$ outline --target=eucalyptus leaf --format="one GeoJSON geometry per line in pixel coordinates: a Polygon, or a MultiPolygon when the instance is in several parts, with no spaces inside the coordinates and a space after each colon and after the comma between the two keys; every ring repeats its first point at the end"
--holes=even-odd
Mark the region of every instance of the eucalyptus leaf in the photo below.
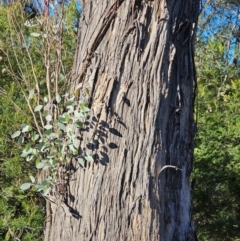
{"type": "Polygon", "coordinates": [[[39,151],[35,148],[33,148],[31,154],[36,156],[38,152],[39,151]]]}
{"type": "Polygon", "coordinates": [[[53,128],[53,126],[49,124],[48,124],[44,126],[44,130],[45,129],[49,130],[53,128]]]}
{"type": "Polygon", "coordinates": [[[76,152],[77,150],[77,148],[72,144],[67,147],[69,147],[71,151],[76,152]]]}
{"type": "Polygon", "coordinates": [[[28,146],[25,146],[27,147],[23,150],[21,155],[20,156],[24,158],[31,154],[33,150],[32,148],[28,148],[28,146]]]}
{"type": "Polygon", "coordinates": [[[32,130],[32,127],[28,125],[26,126],[23,128],[22,127],[22,131],[23,133],[28,132],[32,130]]]}
{"type": "Polygon", "coordinates": [[[31,89],[29,92],[29,97],[28,98],[29,100],[33,98],[34,94],[34,89],[31,89]]]}
{"type": "Polygon", "coordinates": [[[20,144],[23,144],[25,139],[24,138],[23,136],[20,136],[18,140],[19,145],[20,144]]]}
{"type": "Polygon", "coordinates": [[[68,100],[66,103],[66,106],[71,106],[75,104],[74,100],[70,100],[72,99],[68,100]]]}
{"type": "Polygon", "coordinates": [[[22,124],[20,125],[21,129],[22,129],[27,126],[29,125],[26,124],[22,124]]]}
{"type": "Polygon", "coordinates": [[[37,26],[37,24],[33,24],[31,21],[27,20],[24,24],[24,26],[28,27],[32,27],[37,26]]]}
{"type": "Polygon", "coordinates": [[[61,145],[62,144],[62,140],[57,139],[53,141],[55,142],[54,143],[58,145],[61,145]]]}
{"type": "Polygon", "coordinates": [[[88,107],[84,106],[84,112],[89,112],[90,110],[88,107]]]}
{"type": "Polygon", "coordinates": [[[81,101],[79,106],[82,111],[84,111],[85,106],[83,102],[82,104],[81,101]]]}
{"type": "Polygon", "coordinates": [[[34,37],[38,37],[42,34],[34,32],[30,34],[30,35],[34,37]]]}
{"type": "Polygon", "coordinates": [[[42,163],[46,163],[49,162],[49,159],[42,159],[41,161],[42,163]]]}
{"type": "Polygon", "coordinates": [[[36,112],[40,111],[43,107],[43,105],[39,105],[35,107],[34,112],[36,112]]]}
{"type": "Polygon", "coordinates": [[[63,123],[66,123],[65,117],[59,117],[59,121],[63,123]]]}
{"type": "Polygon", "coordinates": [[[49,113],[47,110],[43,110],[42,115],[43,113],[44,118],[45,117],[50,114],[49,113]]]}
{"type": "Polygon", "coordinates": [[[51,187],[49,187],[45,189],[45,186],[43,189],[43,195],[46,196],[48,195],[51,189],[51,187]]]}
{"type": "Polygon", "coordinates": [[[52,130],[50,129],[45,131],[44,131],[43,135],[46,137],[48,137],[52,132],[52,130]]]}
{"type": "Polygon", "coordinates": [[[21,134],[21,131],[17,130],[19,131],[14,132],[11,136],[13,139],[17,137],[21,134]]]}
{"type": "Polygon", "coordinates": [[[31,145],[28,143],[25,148],[25,151],[28,152],[29,152],[30,148],[31,150],[31,145]]]}
{"type": "Polygon", "coordinates": [[[52,115],[48,115],[44,118],[46,118],[46,120],[50,122],[51,120],[52,122],[52,115]]]}
{"type": "Polygon", "coordinates": [[[76,111],[74,111],[74,117],[79,118],[85,118],[86,116],[84,113],[76,111]]]}
{"type": "Polygon", "coordinates": [[[43,144],[39,144],[41,143],[37,144],[35,145],[37,146],[35,146],[38,151],[42,151],[41,150],[43,146],[43,144]]]}
{"type": "Polygon", "coordinates": [[[36,184],[35,187],[38,192],[42,190],[44,186],[45,185],[40,184],[36,184]]]}
{"type": "Polygon", "coordinates": [[[45,180],[41,183],[43,186],[47,186],[49,184],[47,180],[45,180]]]}
{"type": "Polygon", "coordinates": [[[80,128],[82,128],[83,124],[81,121],[77,121],[73,123],[75,127],[80,128]]]}
{"type": "Polygon", "coordinates": [[[20,156],[24,158],[28,156],[29,154],[29,153],[25,151],[24,150],[20,156]]]}
{"type": "Polygon", "coordinates": [[[63,123],[59,122],[58,121],[57,125],[61,130],[65,131],[66,127],[63,123]]]}
{"type": "Polygon", "coordinates": [[[61,130],[57,130],[56,133],[57,136],[60,137],[62,136],[62,131],[61,130]]]}
{"type": "Polygon", "coordinates": [[[56,133],[52,133],[47,137],[52,138],[57,138],[57,134],[56,133]]]}
{"type": "Polygon", "coordinates": [[[65,80],[65,76],[61,73],[60,73],[59,77],[61,81],[64,81],[65,80]]]}
{"type": "Polygon", "coordinates": [[[67,113],[70,114],[72,114],[74,111],[74,107],[71,106],[70,109],[69,107],[67,113]]]}
{"type": "Polygon", "coordinates": [[[57,95],[56,98],[57,103],[59,104],[61,102],[61,98],[60,95],[57,95]]]}
{"type": "Polygon", "coordinates": [[[52,167],[53,165],[54,160],[52,159],[50,159],[49,162],[52,167]]]}
{"type": "Polygon", "coordinates": [[[35,133],[33,134],[31,139],[33,140],[31,141],[35,141],[38,140],[39,136],[39,135],[35,133]]]}
{"type": "Polygon", "coordinates": [[[67,132],[67,136],[72,139],[73,135],[74,136],[72,132],[73,131],[68,130],[67,132]]]}
{"type": "Polygon", "coordinates": [[[20,188],[22,190],[26,190],[30,188],[32,184],[30,183],[25,183],[21,185],[20,188]]]}
{"type": "Polygon", "coordinates": [[[85,155],[87,156],[83,157],[87,160],[86,161],[90,162],[94,161],[93,157],[89,155],[85,155]]]}
{"type": "Polygon", "coordinates": [[[31,176],[29,176],[33,184],[35,182],[35,178],[34,177],[30,175],[31,176]]]}
{"type": "Polygon", "coordinates": [[[65,115],[65,119],[66,123],[69,123],[70,119],[70,117],[67,113],[67,115],[65,115]]]}
{"type": "Polygon", "coordinates": [[[41,162],[39,162],[36,166],[37,169],[42,169],[43,168],[45,164],[41,162]]]}
{"type": "Polygon", "coordinates": [[[77,158],[79,164],[84,167],[84,163],[85,163],[83,159],[81,158],[77,158]]]}
{"type": "Polygon", "coordinates": [[[33,159],[33,155],[29,155],[31,156],[27,156],[26,161],[28,162],[32,160],[33,159]]]}

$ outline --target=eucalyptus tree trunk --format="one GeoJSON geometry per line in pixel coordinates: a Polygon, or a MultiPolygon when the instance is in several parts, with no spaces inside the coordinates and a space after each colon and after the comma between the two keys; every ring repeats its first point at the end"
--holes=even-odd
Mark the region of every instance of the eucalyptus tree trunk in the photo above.
{"type": "Polygon", "coordinates": [[[84,12],[81,18],[77,45],[72,74],[72,92],[83,94],[88,89],[86,96],[91,110],[84,129],[80,134],[79,146],[82,150],[94,156],[94,162],[86,164],[84,168],[79,167],[73,175],[70,184],[69,197],[66,201],[66,205],[71,212],[67,212],[63,205],[48,204],[48,219],[46,224],[45,241],[88,241],[114,241],[118,240],[145,241],[159,240],[164,241],[197,241],[192,219],[190,182],[189,177],[192,169],[193,143],[195,128],[193,114],[196,80],[194,62],[194,40],[198,15],[199,0],[89,0],[85,4],[84,12]]]}

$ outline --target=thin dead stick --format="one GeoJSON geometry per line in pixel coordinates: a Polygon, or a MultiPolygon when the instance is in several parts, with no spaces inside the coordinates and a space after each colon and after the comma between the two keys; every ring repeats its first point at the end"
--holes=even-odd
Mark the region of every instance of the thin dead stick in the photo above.
{"type": "Polygon", "coordinates": [[[176,170],[181,170],[181,171],[183,170],[175,166],[171,165],[166,165],[162,168],[161,169],[159,173],[160,174],[164,169],[169,168],[174,168],[176,170]]]}
{"type": "Polygon", "coordinates": [[[47,51],[45,54],[45,60],[46,76],[46,82],[48,93],[49,102],[51,102],[51,98],[52,100],[51,96],[50,81],[50,58],[49,60],[50,52],[50,46],[48,46],[47,51]]]}
{"type": "MultiPolygon", "coordinates": [[[[20,36],[24,43],[28,58],[30,62],[31,69],[34,77],[36,90],[37,90],[37,100],[38,106],[40,103],[40,90],[37,77],[34,69],[33,62],[31,55],[28,48],[26,40],[22,31],[18,31],[20,34],[20,36]]],[[[20,66],[18,58],[15,51],[14,52],[15,58],[18,64],[18,67],[21,73],[22,78],[29,90],[31,88],[28,81],[26,79],[20,66]]],[[[13,13],[12,19],[12,23],[15,29],[15,32],[17,32],[16,25],[20,30],[20,27],[18,23],[13,19],[14,14],[13,13]]],[[[41,121],[42,127],[44,127],[44,123],[42,114],[39,112],[40,119],[41,121]]],[[[22,92],[24,92],[24,97],[25,97],[28,104],[28,106],[32,106],[29,101],[26,97],[26,93],[25,93],[22,88],[22,92]]],[[[33,111],[32,112],[32,107],[31,108],[29,107],[34,118],[34,120],[37,127],[36,118],[36,117],[33,111]]],[[[26,66],[26,63],[24,59],[23,61],[25,66],[26,66]]],[[[40,131],[39,126],[37,128],[39,132],[40,131]]],[[[42,132],[38,133],[41,134],[41,133],[42,132]]],[[[10,20],[9,21],[10,23],[10,20]]],[[[12,40],[12,37],[11,38],[12,40]]]]}
{"type": "MultiPolygon", "coordinates": [[[[26,94],[21,85],[19,81],[19,85],[21,89],[21,93],[22,92],[25,99],[28,105],[30,111],[34,119],[34,122],[38,131],[40,136],[42,137],[42,133],[38,124],[35,113],[34,112],[30,102],[26,95],[26,94]]],[[[25,78],[21,68],[17,57],[15,52],[14,50],[15,59],[16,59],[19,70],[21,73],[22,78],[23,82],[27,83],[27,82],[25,78]]],[[[43,121],[41,117],[41,116],[40,114],[41,122],[41,123],[44,128],[44,124],[43,121]]],[[[14,73],[13,69],[12,69],[12,73],[14,73]]],[[[12,66],[10,63],[11,69],[12,67],[12,66]]]]}
{"type": "Polygon", "coordinates": [[[29,100],[26,95],[21,86],[20,87],[25,99],[26,100],[30,111],[34,119],[35,124],[39,134],[42,139],[42,133],[37,121],[35,114],[29,101],[29,100]]]}

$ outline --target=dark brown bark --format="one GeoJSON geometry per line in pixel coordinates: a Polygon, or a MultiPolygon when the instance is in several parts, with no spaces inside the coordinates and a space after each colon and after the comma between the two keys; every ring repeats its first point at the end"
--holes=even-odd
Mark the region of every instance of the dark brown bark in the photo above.
{"type": "Polygon", "coordinates": [[[87,97],[91,110],[89,119],[79,144],[94,156],[95,162],[78,169],[73,176],[76,180],[70,183],[70,190],[75,200],[68,200],[68,204],[76,214],[70,215],[62,205],[48,204],[48,218],[45,235],[45,241],[67,240],[76,241],[82,240],[107,241],[123,240],[142,241],[150,240],[173,241],[196,241],[191,208],[191,193],[189,179],[192,168],[193,144],[195,129],[193,114],[195,75],[193,49],[198,13],[199,0],[148,0],[89,0],[86,4],[79,31],[77,48],[72,73],[72,91],[83,90],[87,87],[90,91],[90,97],[87,97]],[[78,220],[77,212],[82,216],[78,220]],[[177,168],[166,167],[167,164],[177,168]]]}

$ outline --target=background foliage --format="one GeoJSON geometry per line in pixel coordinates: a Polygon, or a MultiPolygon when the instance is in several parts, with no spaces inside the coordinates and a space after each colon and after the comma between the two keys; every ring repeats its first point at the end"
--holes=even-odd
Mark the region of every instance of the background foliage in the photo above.
{"type": "MultiPolygon", "coordinates": [[[[29,181],[29,175],[36,175],[35,163],[25,162],[20,156],[23,147],[12,140],[11,134],[17,130],[22,123],[34,123],[25,99],[23,93],[28,94],[31,89],[36,89],[36,80],[40,87],[40,94],[39,98],[42,99],[48,92],[46,85],[47,77],[51,85],[50,90],[52,94],[56,89],[56,80],[59,85],[59,94],[67,89],[69,76],[76,40],[76,33],[73,27],[73,21],[76,15],[76,11],[73,7],[74,3],[69,5],[65,12],[64,27],[60,37],[61,44],[57,50],[56,45],[60,41],[56,41],[54,28],[58,23],[59,17],[57,13],[54,18],[47,19],[42,16],[32,19],[30,15],[24,11],[25,6],[25,2],[19,2],[5,7],[0,7],[0,111],[0,215],[0,240],[8,240],[35,241],[43,239],[43,232],[45,217],[45,202],[39,195],[33,192],[24,192],[19,189],[20,185],[24,182],[29,181]],[[49,74],[46,73],[46,55],[49,65],[49,74]],[[48,37],[44,39],[36,36],[43,36],[46,32],[48,37]],[[61,62],[58,53],[59,48],[61,51],[61,62]],[[47,21],[43,26],[39,23],[47,21]],[[50,28],[45,31],[48,25],[50,28]]],[[[37,105],[39,99],[35,96],[31,101],[31,105],[37,105]]]]}
{"type": "Polygon", "coordinates": [[[197,232],[199,240],[210,240],[214,241],[235,240],[240,240],[240,229],[239,225],[240,221],[240,159],[240,94],[239,37],[239,7],[235,4],[224,3],[223,1],[208,1],[209,6],[205,6],[204,12],[201,16],[200,21],[200,27],[196,49],[196,64],[198,75],[198,96],[196,106],[198,129],[198,133],[196,139],[194,170],[192,177],[196,180],[195,188],[193,194],[193,202],[197,232]]]}

